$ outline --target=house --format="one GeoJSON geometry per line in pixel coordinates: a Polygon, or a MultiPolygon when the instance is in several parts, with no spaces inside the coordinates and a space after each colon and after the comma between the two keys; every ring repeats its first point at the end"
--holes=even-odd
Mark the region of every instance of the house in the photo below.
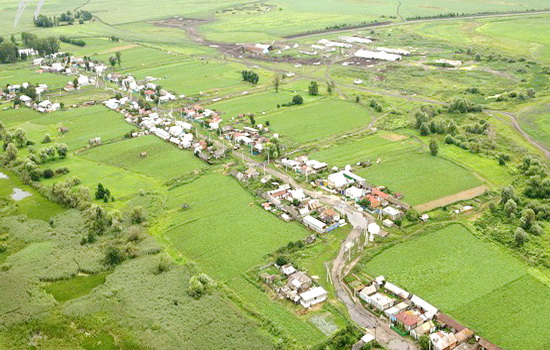
{"type": "Polygon", "coordinates": [[[373,222],[372,222],[367,225],[367,230],[369,234],[374,235],[379,235],[381,230],[380,226],[377,223],[373,222]]]}
{"type": "Polygon", "coordinates": [[[328,184],[331,188],[340,189],[341,189],[347,186],[353,182],[345,176],[344,175],[343,171],[331,174],[327,177],[328,183],[328,184]]]}
{"type": "Polygon", "coordinates": [[[327,291],[323,287],[319,286],[311,289],[305,292],[300,294],[300,303],[303,307],[308,308],[312,306],[321,302],[325,301],[327,297],[327,291]]]}
{"type": "Polygon", "coordinates": [[[308,215],[303,218],[303,224],[307,227],[319,233],[325,233],[326,231],[327,225],[323,222],[309,215],[308,215]]]}
{"type": "Polygon", "coordinates": [[[376,208],[381,206],[381,202],[379,199],[374,196],[370,194],[369,194],[364,198],[369,201],[371,209],[372,208],[376,208]]]}
{"type": "Polygon", "coordinates": [[[386,216],[393,221],[394,221],[400,218],[401,214],[401,212],[393,207],[389,206],[386,206],[382,211],[383,215],[386,216]]]}
{"type": "Polygon", "coordinates": [[[286,264],[281,267],[281,272],[287,276],[289,276],[295,273],[296,271],[296,269],[291,265],[293,264],[286,264]]]}
{"type": "Polygon", "coordinates": [[[297,271],[288,277],[287,286],[292,290],[297,290],[298,292],[302,292],[307,290],[311,287],[312,283],[312,282],[311,278],[304,273],[300,271],[297,271]]]}
{"type": "Polygon", "coordinates": [[[376,293],[371,296],[371,300],[370,304],[377,309],[381,311],[383,311],[386,309],[391,307],[395,303],[395,299],[389,297],[380,293],[376,293]]]}
{"type": "Polygon", "coordinates": [[[370,296],[376,293],[377,291],[377,285],[373,283],[373,284],[370,285],[362,289],[358,294],[360,299],[361,299],[370,304],[371,302],[370,296]]]}
{"type": "Polygon", "coordinates": [[[386,220],[383,220],[382,224],[386,227],[390,228],[394,226],[395,224],[392,220],[388,219],[384,219],[386,220]]]}
{"type": "Polygon", "coordinates": [[[290,190],[289,192],[293,199],[298,201],[300,202],[304,201],[307,197],[302,189],[296,189],[294,190],[290,190]]]}
{"type": "Polygon", "coordinates": [[[30,106],[31,102],[32,102],[32,98],[26,95],[21,95],[19,98],[19,100],[25,104],[25,105],[30,106]]]}
{"type": "Polygon", "coordinates": [[[378,188],[373,188],[371,191],[372,195],[376,196],[382,199],[387,199],[391,196],[385,192],[384,192],[378,188]]]}
{"type": "Polygon", "coordinates": [[[258,177],[260,174],[255,168],[251,167],[245,171],[245,175],[248,179],[258,177]]]}
{"type": "Polygon", "coordinates": [[[429,321],[424,323],[418,326],[411,331],[411,336],[417,340],[424,335],[429,334],[435,331],[436,327],[432,320],[429,321]]]}
{"type": "Polygon", "coordinates": [[[430,341],[432,345],[432,350],[449,350],[454,348],[457,344],[457,340],[454,333],[449,333],[442,331],[438,331],[430,335],[430,341]]]}
{"type": "Polygon", "coordinates": [[[356,200],[356,201],[365,195],[365,190],[362,189],[355,186],[351,186],[344,191],[344,195],[349,198],[356,200]]]}
{"type": "Polygon", "coordinates": [[[340,220],[341,217],[340,214],[333,209],[329,208],[322,211],[319,217],[323,222],[332,223],[340,220]]]}
{"type": "Polygon", "coordinates": [[[397,324],[401,325],[405,330],[410,331],[423,323],[424,321],[421,316],[420,312],[416,310],[407,310],[399,313],[395,316],[395,320],[397,324]]]}

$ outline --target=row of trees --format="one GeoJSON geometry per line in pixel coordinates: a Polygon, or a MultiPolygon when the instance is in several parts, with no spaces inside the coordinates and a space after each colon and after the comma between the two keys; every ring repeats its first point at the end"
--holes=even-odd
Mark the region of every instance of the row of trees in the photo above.
{"type": "Polygon", "coordinates": [[[60,36],[59,39],[62,42],[77,46],[82,47],[86,46],[86,42],[85,41],[81,39],[77,39],[71,38],[64,36],[60,36]]]}
{"type": "Polygon", "coordinates": [[[79,24],[84,24],[84,22],[92,19],[93,17],[92,13],[88,11],[81,10],[74,13],[74,14],[70,11],[61,14],[59,17],[55,16],[38,15],[34,20],[34,24],[36,27],[40,27],[44,28],[53,27],[61,25],[73,25],[77,20],[79,24]]]}

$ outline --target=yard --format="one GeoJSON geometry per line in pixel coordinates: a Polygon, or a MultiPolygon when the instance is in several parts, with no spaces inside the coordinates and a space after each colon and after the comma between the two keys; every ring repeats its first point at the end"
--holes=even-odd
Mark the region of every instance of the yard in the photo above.
{"type": "Polygon", "coordinates": [[[550,311],[549,295],[550,289],[545,285],[530,275],[525,265],[500,248],[477,238],[466,228],[457,223],[436,231],[428,233],[387,249],[362,265],[364,271],[373,276],[384,275],[386,279],[418,295],[466,325],[471,327],[490,340],[507,349],[546,349],[548,345],[546,331],[550,325],[546,316],[550,311]]]}

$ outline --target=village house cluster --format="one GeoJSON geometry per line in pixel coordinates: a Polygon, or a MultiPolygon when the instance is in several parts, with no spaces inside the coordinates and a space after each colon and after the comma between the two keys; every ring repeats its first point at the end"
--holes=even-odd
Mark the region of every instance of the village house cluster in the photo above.
{"type": "Polygon", "coordinates": [[[265,146],[272,142],[271,138],[278,138],[277,134],[273,135],[269,134],[269,128],[261,124],[259,124],[254,127],[241,126],[241,127],[228,125],[221,127],[221,132],[223,137],[234,145],[234,149],[242,149],[247,151],[254,155],[258,155],[264,152],[265,146]]]}
{"type": "Polygon", "coordinates": [[[277,266],[279,273],[277,274],[264,273],[260,276],[264,282],[274,289],[279,296],[290,300],[297,304],[299,304],[305,308],[309,308],[315,305],[323,302],[327,299],[328,293],[323,287],[314,285],[314,279],[318,279],[316,276],[310,277],[304,272],[296,269],[291,263],[281,266],[277,266]]]}
{"type": "Polygon", "coordinates": [[[474,335],[473,331],[457,322],[447,315],[441,312],[434,306],[417,296],[386,280],[383,276],[379,276],[367,285],[355,284],[353,288],[356,295],[368,308],[386,318],[393,329],[403,336],[409,335],[418,341],[423,336],[428,336],[433,350],[474,350],[478,349],[495,350],[500,349],[485,339],[474,335]]]}
{"type": "MultiPolygon", "coordinates": [[[[155,82],[159,80],[158,78],[147,76],[141,81],[137,80],[131,75],[124,75],[120,73],[113,72],[106,75],[106,80],[118,85],[122,91],[133,93],[143,96],[146,101],[156,103],[154,104],[166,103],[177,100],[177,96],[163,89],[155,82]]],[[[185,98],[185,95],[181,95],[180,98],[185,98]]]]}
{"type": "Polygon", "coordinates": [[[15,101],[14,107],[18,108],[22,105],[42,113],[46,113],[55,111],[61,109],[62,105],[59,103],[53,102],[49,100],[41,100],[41,96],[48,91],[48,84],[41,84],[34,86],[27,82],[24,83],[11,85],[9,83],[4,90],[0,91],[0,99],[11,101],[15,101]]]}

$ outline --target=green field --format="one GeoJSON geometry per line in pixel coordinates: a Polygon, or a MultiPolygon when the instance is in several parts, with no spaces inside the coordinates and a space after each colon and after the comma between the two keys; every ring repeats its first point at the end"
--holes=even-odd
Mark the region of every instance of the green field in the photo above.
{"type": "Polygon", "coordinates": [[[496,246],[479,240],[461,225],[454,224],[403,243],[384,251],[363,265],[364,270],[373,276],[384,275],[387,280],[397,284],[433,304],[505,349],[546,349],[549,344],[546,335],[546,330],[550,325],[546,316],[550,312],[549,287],[529,275],[526,266],[496,246]]]}
{"type": "Polygon", "coordinates": [[[373,165],[366,168],[358,168],[357,173],[371,183],[378,186],[385,186],[393,191],[403,193],[405,202],[415,205],[424,203],[481,185],[481,181],[465,169],[443,158],[430,156],[427,151],[423,151],[419,143],[411,138],[397,134],[384,133],[376,135],[341,142],[310,155],[311,158],[326,162],[341,167],[363,161],[371,161],[373,165]],[[375,164],[377,160],[381,160],[379,164],[375,164]]]}
{"type": "Polygon", "coordinates": [[[172,178],[184,175],[198,169],[204,168],[205,164],[196,157],[188,150],[180,150],[177,146],[163,141],[152,135],[143,137],[130,139],[91,149],[79,155],[85,159],[108,164],[131,171],[158,178],[168,180],[172,178]],[[143,152],[147,152],[147,157],[143,158],[139,155],[143,152]]]}
{"type": "Polygon", "coordinates": [[[46,286],[45,291],[53,295],[58,302],[63,302],[77,298],[78,298],[87,294],[94,288],[104,283],[107,275],[106,273],[99,273],[99,274],[87,276],[77,276],[67,280],[58,281],[46,286]]]}
{"type": "Polygon", "coordinates": [[[322,139],[330,136],[348,131],[352,131],[363,128],[366,128],[371,120],[371,113],[366,109],[359,105],[343,101],[330,99],[312,103],[306,103],[301,106],[288,107],[269,114],[264,115],[256,119],[258,123],[270,122],[271,131],[281,134],[296,142],[303,143],[322,139]]]}

